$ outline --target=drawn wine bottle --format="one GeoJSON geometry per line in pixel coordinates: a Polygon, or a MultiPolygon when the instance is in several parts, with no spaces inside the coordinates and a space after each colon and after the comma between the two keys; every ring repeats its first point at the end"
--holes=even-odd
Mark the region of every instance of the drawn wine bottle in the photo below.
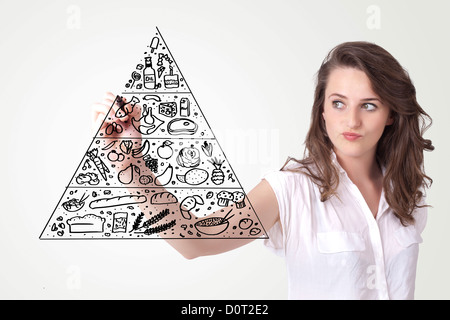
{"type": "Polygon", "coordinates": [[[155,89],[156,85],[155,70],[152,68],[152,64],[151,57],[146,57],[145,60],[145,67],[143,71],[143,77],[144,87],[147,89],[155,89]]]}
{"type": "Polygon", "coordinates": [[[164,84],[166,88],[178,88],[179,86],[179,81],[178,76],[176,73],[174,76],[173,71],[173,67],[171,66],[169,66],[170,70],[170,74],[164,76],[164,84]]]}

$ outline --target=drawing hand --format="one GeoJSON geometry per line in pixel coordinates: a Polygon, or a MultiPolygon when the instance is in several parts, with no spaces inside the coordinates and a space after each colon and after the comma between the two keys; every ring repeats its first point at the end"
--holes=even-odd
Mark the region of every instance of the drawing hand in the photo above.
{"type": "MultiPolygon", "coordinates": [[[[129,124],[131,124],[131,119],[136,112],[139,112],[140,107],[135,108],[134,112],[129,114],[123,115],[119,118],[115,117],[119,108],[118,104],[114,102],[117,96],[110,92],[106,92],[101,102],[96,102],[91,105],[92,123],[92,130],[94,134],[98,132],[104,132],[107,127],[116,128],[109,135],[111,138],[125,136],[125,132],[129,130],[133,130],[133,127],[129,124]],[[112,111],[106,119],[106,117],[111,108],[112,105],[112,111]],[[113,124],[115,126],[109,126],[113,124]]],[[[124,102],[127,102],[126,98],[122,98],[124,102]]]]}

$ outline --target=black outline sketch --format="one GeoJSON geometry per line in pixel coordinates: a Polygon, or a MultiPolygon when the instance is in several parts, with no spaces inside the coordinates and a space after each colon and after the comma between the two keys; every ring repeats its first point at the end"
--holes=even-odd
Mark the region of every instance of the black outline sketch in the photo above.
{"type": "Polygon", "coordinates": [[[94,214],[87,214],[83,216],[75,216],[67,220],[67,224],[69,225],[69,233],[102,233],[104,229],[105,218],[94,214]]]}
{"type": "Polygon", "coordinates": [[[192,195],[194,196],[189,196],[183,199],[181,203],[180,204],[180,211],[184,219],[189,220],[192,218],[190,211],[195,208],[197,204],[203,205],[204,201],[202,197],[198,195],[192,195]]]}
{"type": "Polygon", "coordinates": [[[173,156],[173,151],[172,147],[169,147],[174,143],[169,140],[166,140],[158,147],[157,152],[158,156],[163,159],[168,159],[173,156]]]}
{"type": "Polygon", "coordinates": [[[228,229],[229,225],[229,219],[233,217],[235,215],[227,216],[232,212],[233,208],[223,217],[212,217],[203,219],[199,221],[194,224],[195,228],[201,233],[207,235],[218,235],[224,232],[228,229]]]}
{"type": "Polygon", "coordinates": [[[66,210],[70,212],[76,212],[82,209],[85,203],[85,200],[90,196],[85,194],[79,199],[73,198],[69,200],[62,203],[62,207],[66,210]]]}
{"type": "Polygon", "coordinates": [[[140,158],[146,156],[150,150],[150,145],[149,140],[145,140],[144,143],[142,143],[141,147],[133,149],[132,150],[132,154],[133,158],[140,158]]]}
{"type": "Polygon", "coordinates": [[[167,130],[169,134],[174,135],[192,135],[196,133],[198,128],[198,125],[192,120],[188,118],[178,118],[170,121],[167,126],[167,130]]]}
{"type": "Polygon", "coordinates": [[[143,107],[142,116],[138,119],[132,118],[132,124],[135,129],[143,135],[150,135],[158,129],[164,122],[165,121],[163,121],[152,114],[152,108],[144,103],[143,107]]]}
{"type": "MultiPolygon", "coordinates": [[[[132,113],[133,113],[135,105],[141,101],[135,96],[133,96],[131,100],[125,103],[122,97],[118,96],[116,96],[114,103],[118,105],[119,106],[115,114],[116,118],[122,118],[132,113]]],[[[133,75],[136,74],[140,77],[139,73],[133,71],[133,75]]]]}
{"type": "Polygon", "coordinates": [[[124,169],[118,172],[118,181],[122,183],[127,185],[132,183],[134,179],[135,175],[140,175],[140,169],[138,166],[131,163],[130,165],[129,165],[124,169]]]}
{"type": "Polygon", "coordinates": [[[128,212],[118,212],[113,214],[113,221],[112,232],[115,233],[125,233],[127,228],[128,214],[128,212]]]}
{"type": "Polygon", "coordinates": [[[97,132],[77,168],[42,232],[39,239],[160,239],[163,232],[167,238],[216,239],[268,238],[261,223],[207,121],[173,56],[158,29],[156,33],[151,36],[151,41],[130,73],[123,91],[117,96],[104,120],[108,120],[109,124],[97,132]],[[220,216],[208,217],[212,212],[223,212],[220,216]],[[175,234],[175,225],[180,225],[181,229],[175,234]]]}
{"type": "Polygon", "coordinates": [[[190,100],[186,97],[180,99],[180,116],[183,117],[189,117],[190,115],[190,100]]]}
{"type": "Polygon", "coordinates": [[[86,156],[92,161],[99,172],[105,181],[107,180],[107,176],[106,174],[110,172],[110,171],[106,165],[98,155],[98,150],[99,149],[95,148],[86,153],[86,156]]]}
{"type": "Polygon", "coordinates": [[[177,203],[178,201],[177,197],[170,192],[162,192],[152,195],[152,196],[149,203],[158,205],[161,204],[166,204],[177,203]]]}
{"type": "Polygon", "coordinates": [[[180,150],[178,155],[176,158],[177,163],[182,167],[187,168],[191,168],[199,166],[200,162],[200,152],[192,143],[191,146],[185,147],[184,147],[180,150]]]}
{"type": "Polygon", "coordinates": [[[163,173],[155,177],[155,185],[160,186],[164,186],[168,184],[169,184],[172,179],[173,173],[173,168],[169,163],[169,165],[163,172],[163,173]]]}
{"type": "Polygon", "coordinates": [[[133,204],[145,203],[147,201],[147,197],[144,195],[126,195],[124,196],[119,196],[108,198],[103,198],[94,200],[89,203],[89,207],[92,209],[97,209],[108,208],[112,207],[128,205],[133,204]]]}
{"type": "Polygon", "coordinates": [[[206,181],[209,177],[209,173],[204,169],[198,168],[194,168],[189,170],[184,174],[177,174],[176,176],[177,180],[183,183],[185,183],[189,185],[199,185],[206,181]]]}

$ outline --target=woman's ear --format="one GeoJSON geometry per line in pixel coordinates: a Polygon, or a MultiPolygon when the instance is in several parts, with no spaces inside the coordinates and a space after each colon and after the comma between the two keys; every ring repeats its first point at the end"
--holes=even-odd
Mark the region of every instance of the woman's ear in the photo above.
{"type": "Polygon", "coordinates": [[[392,114],[393,113],[390,113],[388,119],[387,117],[386,126],[392,125],[394,122],[394,118],[392,114]]]}

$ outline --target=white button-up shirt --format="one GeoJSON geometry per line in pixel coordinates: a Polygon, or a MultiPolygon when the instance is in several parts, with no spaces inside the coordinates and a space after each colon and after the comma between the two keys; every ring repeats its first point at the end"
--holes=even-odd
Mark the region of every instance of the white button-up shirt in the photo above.
{"type": "MultiPolygon", "coordinates": [[[[286,171],[272,171],[263,176],[270,184],[278,200],[280,220],[268,232],[269,239],[265,240],[264,244],[286,260],[288,279],[288,299],[414,299],[414,293],[419,244],[423,241],[420,235],[426,225],[427,207],[418,209],[413,213],[416,220],[416,224],[404,227],[388,205],[382,192],[376,219],[373,215],[359,190],[339,165],[334,156],[334,163],[340,168],[340,184],[337,191],[340,198],[334,196],[325,202],[321,202],[319,188],[309,177],[302,173],[286,171]]],[[[290,162],[289,167],[294,167],[298,164],[290,162]]]]}

